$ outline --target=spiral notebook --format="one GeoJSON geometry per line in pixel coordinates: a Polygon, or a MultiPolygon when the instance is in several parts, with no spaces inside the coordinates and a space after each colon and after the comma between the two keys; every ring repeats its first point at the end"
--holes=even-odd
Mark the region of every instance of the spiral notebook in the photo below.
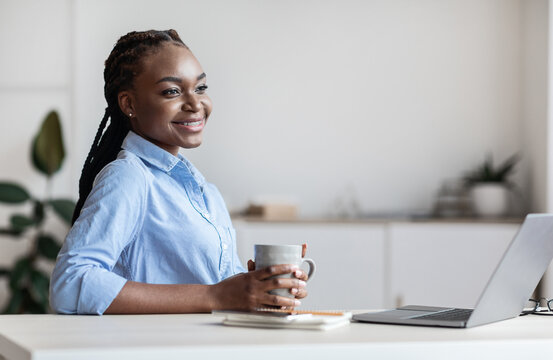
{"type": "Polygon", "coordinates": [[[352,316],[351,312],[316,311],[296,310],[291,311],[287,310],[261,309],[257,311],[213,311],[212,315],[223,317],[223,324],[230,326],[273,328],[306,329],[307,330],[328,330],[348,325],[352,316]]]}

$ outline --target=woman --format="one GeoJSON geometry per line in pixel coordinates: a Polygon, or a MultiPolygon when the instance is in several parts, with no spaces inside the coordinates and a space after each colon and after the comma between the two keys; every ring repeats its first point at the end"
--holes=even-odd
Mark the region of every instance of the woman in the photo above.
{"type": "Polygon", "coordinates": [[[55,312],[76,314],[133,313],[172,313],[207,312],[217,309],[251,309],[267,306],[295,307],[299,305],[298,299],[306,296],[305,285],[308,275],[293,265],[280,265],[254,271],[253,261],[248,262],[249,272],[245,272],[237,257],[234,231],[223,200],[216,187],[207,182],[194,166],[178,153],[180,148],[191,149],[201,145],[203,130],[213,107],[207,93],[206,76],[197,60],[175,31],[152,31],[132,32],[120,38],[105,63],[104,77],[105,83],[104,92],[108,106],[84,165],[79,184],[79,199],[73,217],[73,225],[58,256],[51,282],[50,302],[55,312]],[[274,288],[287,288],[296,298],[289,298],[268,294],[274,288]],[[276,279],[271,276],[294,273],[292,279],[276,279]]]}

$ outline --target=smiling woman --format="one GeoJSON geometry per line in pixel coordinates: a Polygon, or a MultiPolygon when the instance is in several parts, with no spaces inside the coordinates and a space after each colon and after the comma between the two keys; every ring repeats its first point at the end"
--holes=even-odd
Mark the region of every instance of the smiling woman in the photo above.
{"type": "Polygon", "coordinates": [[[308,276],[295,266],[284,264],[256,270],[250,260],[247,273],[237,258],[235,233],[222,197],[215,186],[207,182],[198,170],[178,152],[180,148],[195,148],[201,144],[203,131],[212,109],[211,101],[207,95],[206,75],[198,61],[174,30],[152,31],[132,32],[120,38],[106,61],[104,74],[107,108],[82,171],[79,187],[79,199],[73,217],[73,225],[58,256],[50,286],[50,302],[55,311],[69,314],[207,312],[218,309],[252,309],[268,306],[293,307],[300,304],[298,299],[306,296],[305,285],[308,276]],[[292,298],[269,294],[275,288],[289,289],[292,298]],[[293,273],[293,278],[277,279],[272,276],[293,273]]]}
{"type": "Polygon", "coordinates": [[[135,79],[133,88],[120,92],[118,98],[121,109],[129,115],[131,126],[134,132],[176,156],[180,148],[193,148],[199,146],[202,140],[202,131],[211,112],[212,104],[207,94],[206,76],[197,60],[186,47],[169,43],[160,46],[160,50],[145,59],[142,64],[143,70],[135,79]]]}

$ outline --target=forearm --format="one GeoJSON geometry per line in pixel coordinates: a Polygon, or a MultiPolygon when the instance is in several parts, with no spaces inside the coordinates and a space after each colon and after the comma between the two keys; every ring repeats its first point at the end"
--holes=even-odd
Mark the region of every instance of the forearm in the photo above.
{"type": "Polygon", "coordinates": [[[266,268],[236,275],[226,279],[214,285],[176,284],[150,284],[127,281],[120,291],[103,314],[136,314],[159,313],[188,313],[209,312],[222,309],[235,310],[253,310],[260,307],[272,306],[283,307],[292,307],[299,306],[300,302],[294,298],[284,297],[270,294],[269,291],[275,289],[294,289],[297,295],[305,285],[305,281],[294,278],[278,278],[274,276],[292,273],[300,269],[294,265],[274,265],[266,268]]]}
{"type": "Polygon", "coordinates": [[[190,313],[211,312],[216,306],[216,299],[214,295],[213,286],[209,285],[183,284],[174,285],[170,284],[150,284],[128,281],[107,309],[104,314],[136,314],[159,313],[190,313]]]}

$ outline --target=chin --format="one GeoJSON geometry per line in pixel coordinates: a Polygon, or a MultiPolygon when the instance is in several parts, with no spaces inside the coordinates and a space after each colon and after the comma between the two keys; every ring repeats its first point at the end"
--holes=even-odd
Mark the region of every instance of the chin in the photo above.
{"type": "Polygon", "coordinates": [[[199,147],[201,145],[201,141],[200,143],[191,144],[187,144],[183,146],[181,146],[181,148],[188,149],[193,149],[199,147]]]}
{"type": "Polygon", "coordinates": [[[202,139],[199,139],[195,141],[188,141],[182,144],[181,147],[182,148],[187,149],[191,149],[199,147],[202,143],[202,139]]]}

